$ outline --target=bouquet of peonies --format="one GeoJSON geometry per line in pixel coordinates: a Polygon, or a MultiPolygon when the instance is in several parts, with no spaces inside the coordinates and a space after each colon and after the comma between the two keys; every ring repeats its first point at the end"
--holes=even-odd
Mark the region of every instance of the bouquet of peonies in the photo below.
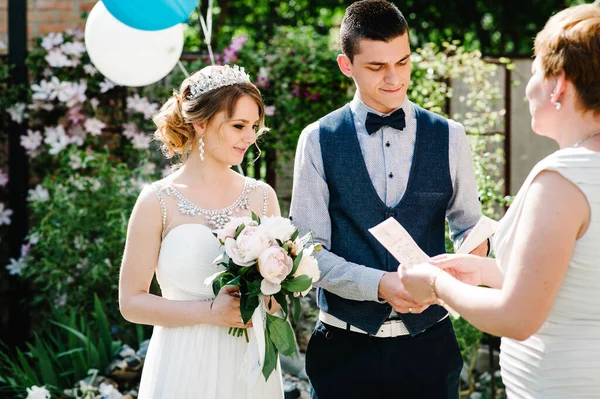
{"type": "MultiPolygon", "coordinates": [[[[262,372],[266,380],[277,365],[278,352],[291,357],[295,354],[296,346],[293,330],[287,320],[289,307],[293,307],[293,319],[298,320],[300,313],[299,295],[305,296],[311,289],[313,284],[320,276],[317,261],[311,254],[320,249],[319,245],[307,245],[310,240],[310,234],[300,238],[298,230],[289,219],[281,217],[265,217],[261,219],[253,213],[251,217],[234,218],[214,234],[225,248],[225,253],[216,259],[215,263],[225,268],[207,279],[206,284],[212,284],[215,296],[224,285],[239,286],[241,314],[244,324],[252,320],[257,341],[261,339],[264,332],[264,342],[257,343],[263,353],[259,361],[262,365],[262,372]],[[269,313],[274,304],[273,299],[281,306],[283,318],[269,313]]],[[[246,329],[231,328],[228,333],[248,338],[246,329]]]]}

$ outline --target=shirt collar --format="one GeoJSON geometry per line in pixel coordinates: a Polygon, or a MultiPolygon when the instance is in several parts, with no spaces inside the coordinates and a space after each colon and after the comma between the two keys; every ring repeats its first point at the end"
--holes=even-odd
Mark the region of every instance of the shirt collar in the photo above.
{"type": "Polygon", "coordinates": [[[411,101],[410,101],[407,96],[401,106],[386,114],[384,114],[370,107],[363,102],[359,97],[358,92],[356,92],[353,99],[350,103],[350,107],[355,117],[355,121],[357,121],[361,127],[364,127],[367,115],[370,112],[376,114],[380,116],[387,116],[401,108],[403,109],[407,117],[412,117],[413,113],[413,109],[411,101]]]}

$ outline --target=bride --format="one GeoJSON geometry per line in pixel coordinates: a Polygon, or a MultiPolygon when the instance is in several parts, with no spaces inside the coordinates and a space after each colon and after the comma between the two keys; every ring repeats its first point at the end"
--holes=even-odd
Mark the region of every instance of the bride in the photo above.
{"type": "Polygon", "coordinates": [[[230,327],[252,327],[242,323],[237,287],[224,287],[215,298],[211,288],[204,285],[204,280],[218,270],[212,261],[223,251],[213,233],[233,217],[250,216],[252,212],[265,216],[281,215],[275,191],[266,184],[236,173],[229,166],[241,164],[247,150],[264,130],[264,106],[261,95],[242,68],[225,66],[210,66],[199,71],[183,82],[154,118],[157,129],[155,135],[167,157],[181,157],[181,167],[165,179],[154,183],[142,191],[131,214],[120,275],[119,302],[122,316],[129,321],[154,326],[139,390],[139,399],[176,398],[283,398],[281,373],[277,369],[266,382],[262,374],[257,381],[247,381],[247,340],[227,334],[230,327]],[[155,272],[163,296],[150,295],[149,288],[155,272]]]}

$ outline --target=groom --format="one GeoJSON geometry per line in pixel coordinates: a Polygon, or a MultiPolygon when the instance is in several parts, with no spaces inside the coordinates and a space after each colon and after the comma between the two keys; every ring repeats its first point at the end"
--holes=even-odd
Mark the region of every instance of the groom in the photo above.
{"type": "MultiPolygon", "coordinates": [[[[407,99],[406,93],[410,80],[410,49],[407,23],[401,12],[386,0],[364,0],[353,3],[346,11],[340,30],[342,51],[337,60],[341,72],[354,80],[357,89],[354,99],[350,103],[307,127],[300,136],[295,161],[293,194],[290,215],[303,232],[311,231],[324,248],[317,256],[322,275],[318,283],[319,320],[308,345],[306,357],[306,370],[313,388],[312,397],[322,399],[351,398],[384,398],[433,399],[458,398],[458,379],[463,364],[451,322],[443,308],[437,305],[419,306],[403,287],[396,273],[398,264],[367,230],[390,217],[401,223],[425,252],[431,256],[445,252],[445,218],[449,221],[452,237],[457,244],[480,218],[481,214],[470,150],[463,126],[420,108],[407,99]]],[[[475,254],[486,255],[486,243],[475,250],[475,254]]]]}

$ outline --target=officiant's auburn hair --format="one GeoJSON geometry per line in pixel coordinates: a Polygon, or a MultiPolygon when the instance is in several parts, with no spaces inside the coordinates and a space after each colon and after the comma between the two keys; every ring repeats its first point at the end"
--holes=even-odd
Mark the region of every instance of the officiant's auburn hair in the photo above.
{"type": "Polygon", "coordinates": [[[182,82],[179,91],[174,90],[172,97],[163,105],[157,115],[152,118],[157,128],[154,134],[154,139],[160,142],[162,151],[167,158],[178,156],[181,162],[178,166],[185,163],[196,139],[193,123],[205,121],[209,122],[217,113],[225,111],[226,119],[231,118],[238,102],[242,97],[248,96],[257,104],[259,111],[259,120],[257,132],[257,136],[269,130],[264,125],[265,112],[263,100],[260,92],[256,86],[249,82],[231,84],[188,98],[190,94],[190,84],[195,81],[202,70],[196,72],[182,82]]]}
{"type": "Polygon", "coordinates": [[[600,4],[584,4],[562,10],[550,18],[542,31],[537,34],[535,41],[535,55],[540,58],[541,64],[545,77],[550,78],[556,76],[564,71],[567,79],[573,83],[576,88],[578,96],[578,105],[582,111],[590,111],[600,116],[600,4]]]}
{"type": "Polygon", "coordinates": [[[403,15],[395,5],[385,0],[363,0],[352,3],[346,10],[340,28],[340,39],[342,52],[353,62],[354,56],[360,53],[360,41],[363,39],[388,42],[404,34],[408,34],[408,25],[403,15]]]}

